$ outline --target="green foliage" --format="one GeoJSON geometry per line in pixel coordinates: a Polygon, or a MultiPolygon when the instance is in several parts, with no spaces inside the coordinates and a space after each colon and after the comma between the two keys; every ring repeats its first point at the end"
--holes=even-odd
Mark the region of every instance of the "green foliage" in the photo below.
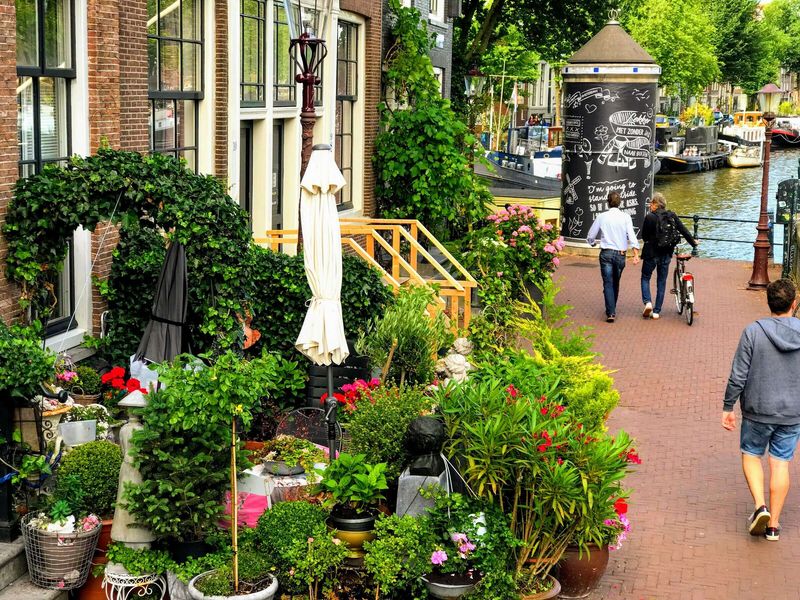
{"type": "Polygon", "coordinates": [[[681,121],[687,123],[687,126],[702,125],[710,125],[714,123],[713,110],[710,106],[697,102],[695,104],[686,107],[679,117],[681,121]]]}
{"type": "Polygon", "coordinates": [[[762,7],[764,16],[761,23],[765,32],[765,43],[770,55],[781,66],[792,72],[800,71],[800,48],[796,42],[800,33],[800,2],[796,0],[775,0],[762,7]]]}
{"type": "Polygon", "coordinates": [[[419,578],[431,571],[430,561],[431,541],[433,536],[428,519],[409,516],[382,515],[375,521],[375,540],[364,542],[364,568],[378,587],[380,595],[385,598],[401,598],[418,597],[423,588],[419,578]]]}
{"type": "Polygon", "coordinates": [[[94,157],[73,156],[66,167],[47,165],[39,174],[17,180],[3,230],[8,243],[7,277],[21,284],[23,305],[33,305],[35,314],[47,315],[51,299],[39,293],[53,277],[67,253],[67,241],[79,225],[91,231],[102,221],[157,226],[170,233],[170,239],[185,244],[189,285],[190,329],[193,347],[200,351],[225,349],[241,342],[242,328],[236,314],[242,311],[245,265],[251,237],[247,216],[227,195],[222,183],[214,177],[194,174],[173,158],[162,154],[143,154],[101,148],[94,157]]]}
{"type": "Polygon", "coordinates": [[[318,486],[319,491],[330,493],[332,502],[343,507],[348,507],[358,513],[362,513],[377,505],[380,500],[384,499],[383,491],[388,489],[385,463],[370,464],[366,462],[366,456],[362,454],[353,455],[346,453],[341,453],[326,468],[318,473],[322,478],[318,486]]]}
{"type": "Polygon", "coordinates": [[[336,573],[343,564],[349,553],[348,547],[326,530],[319,530],[314,536],[308,538],[303,549],[301,545],[296,545],[292,548],[297,554],[294,561],[295,567],[294,577],[305,583],[309,591],[309,598],[318,598],[322,588],[330,590],[336,577],[336,573]]]}
{"type": "Polygon", "coordinates": [[[449,330],[443,313],[439,312],[432,318],[429,314],[430,309],[438,301],[434,289],[427,286],[414,285],[401,288],[394,305],[388,308],[380,320],[376,322],[372,328],[361,336],[356,345],[358,352],[368,356],[373,366],[383,368],[394,345],[391,364],[388,373],[382,373],[383,381],[392,380],[402,385],[406,383],[412,385],[429,383],[433,379],[435,362],[433,358],[440,349],[448,347],[452,342],[452,334],[449,330]]]}
{"type": "MultiPolygon", "coordinates": [[[[270,558],[245,546],[239,550],[239,593],[250,593],[264,589],[271,584],[271,570],[272,566],[270,558]]],[[[208,597],[224,597],[235,596],[232,565],[228,562],[220,566],[211,573],[197,580],[195,584],[198,590],[208,597]]]]}
{"type": "Polygon", "coordinates": [[[74,510],[80,514],[93,513],[102,518],[108,518],[112,515],[117,494],[119,474],[123,458],[120,446],[108,441],[95,441],[75,447],[65,454],[59,466],[56,481],[57,490],[62,478],[76,476],[84,493],[80,500],[70,499],[74,510]]]}
{"type": "Polygon", "coordinates": [[[368,463],[386,463],[386,478],[393,481],[400,475],[408,460],[404,442],[409,424],[420,415],[430,411],[432,404],[431,400],[422,389],[406,387],[380,386],[372,391],[371,401],[359,402],[351,415],[348,430],[351,436],[351,448],[354,453],[363,454],[368,463]]]}
{"type": "Polygon", "coordinates": [[[381,129],[375,141],[376,195],[380,212],[384,217],[418,219],[439,237],[444,239],[462,234],[471,223],[485,216],[491,197],[488,191],[473,173],[469,158],[460,149],[473,147],[476,142],[452,111],[449,101],[441,97],[428,55],[431,46],[426,27],[416,9],[401,7],[397,0],[390,3],[394,18],[391,31],[392,44],[387,53],[385,78],[386,86],[393,94],[393,102],[380,105],[381,129]]]}
{"type": "Polygon", "coordinates": [[[56,500],[51,507],[49,513],[49,517],[55,522],[64,522],[73,512],[71,505],[65,500],[56,500]]]}
{"type": "Polygon", "coordinates": [[[122,565],[131,575],[138,576],[154,573],[163,575],[168,570],[173,570],[174,562],[167,551],[150,549],[134,549],[119,543],[111,543],[108,548],[106,555],[109,562],[122,565]]]}
{"type": "Polygon", "coordinates": [[[0,390],[7,392],[10,396],[31,398],[38,390],[38,386],[52,376],[56,357],[51,351],[42,348],[41,333],[40,327],[25,327],[18,325],[8,326],[0,319],[0,390]]]}
{"type": "Polygon", "coordinates": [[[246,429],[252,418],[252,411],[260,398],[270,392],[279,357],[266,353],[248,362],[228,352],[218,357],[213,365],[205,367],[193,357],[185,355],[176,358],[172,365],[158,365],[159,379],[166,387],[148,396],[148,404],[142,411],[143,429],[133,435],[133,458],[144,479],[143,483],[127,485],[125,493],[127,507],[140,523],[150,528],[156,536],[195,541],[213,528],[221,513],[223,497],[229,483],[231,424],[234,416],[240,419],[246,429]]]}
{"type": "MultiPolygon", "coordinates": [[[[280,351],[287,357],[297,356],[294,345],[307,312],[306,302],[311,296],[303,264],[303,255],[291,256],[253,246],[248,257],[250,286],[249,296],[254,315],[252,327],[262,333],[261,339],[250,351],[259,353],[261,348],[280,351]]],[[[392,289],[383,284],[380,274],[359,258],[345,255],[343,259],[343,268],[341,296],[346,337],[354,338],[393,301],[392,289]]]]}
{"type": "Polygon", "coordinates": [[[797,105],[790,101],[784,101],[780,103],[778,110],[778,116],[792,116],[798,113],[797,105]]]}
{"type": "Polygon", "coordinates": [[[64,386],[71,392],[81,394],[92,395],[100,393],[101,384],[101,380],[100,376],[95,369],[87,366],[78,366],[76,369],[77,376],[75,377],[64,386]]]}
{"type": "Polygon", "coordinates": [[[696,94],[721,76],[715,48],[716,32],[708,11],[700,0],[645,0],[637,12],[626,20],[631,35],[655,60],[662,70],[659,82],[685,101],[696,94]]]}
{"type": "Polygon", "coordinates": [[[310,478],[313,473],[314,463],[325,462],[324,453],[318,446],[307,440],[284,434],[279,434],[274,439],[266,441],[263,447],[259,452],[259,457],[264,460],[285,462],[288,467],[302,466],[310,478]]]}
{"type": "Polygon", "coordinates": [[[51,467],[44,455],[36,454],[29,454],[25,453],[22,457],[19,465],[16,469],[16,473],[12,476],[11,481],[15,485],[22,482],[23,480],[33,478],[38,479],[43,475],[48,475],[52,474],[51,467]]]}

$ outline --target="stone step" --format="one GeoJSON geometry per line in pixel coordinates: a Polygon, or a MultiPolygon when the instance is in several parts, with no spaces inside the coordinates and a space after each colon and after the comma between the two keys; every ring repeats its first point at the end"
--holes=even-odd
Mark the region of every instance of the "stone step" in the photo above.
{"type": "Polygon", "coordinates": [[[68,592],[61,590],[49,590],[38,587],[32,584],[27,573],[17,579],[4,589],[0,590],[0,600],[68,600],[68,592]]]}
{"type": "Polygon", "coordinates": [[[0,591],[22,576],[27,573],[27,566],[23,543],[21,539],[11,543],[0,543],[0,591]]]}

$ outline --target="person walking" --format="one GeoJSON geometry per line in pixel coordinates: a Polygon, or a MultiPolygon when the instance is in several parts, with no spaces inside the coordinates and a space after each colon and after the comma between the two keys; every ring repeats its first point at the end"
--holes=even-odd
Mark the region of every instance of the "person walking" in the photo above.
{"type": "Polygon", "coordinates": [[[649,205],[650,211],[645,216],[642,228],[642,239],[644,243],[642,251],[641,292],[644,309],[642,314],[643,318],[659,319],[664,299],[670,263],[676,246],[682,237],[695,248],[699,243],[691,234],[675,213],[667,210],[665,197],[660,193],[655,193],[649,205]],[[653,305],[650,291],[650,280],[654,269],[656,273],[656,299],[653,305]]]}
{"type": "Polygon", "coordinates": [[[767,300],[771,315],[748,325],[743,331],[734,358],[723,402],[722,427],[732,432],[736,427],[735,404],[739,399],[742,413],[740,444],[743,471],[754,502],[754,510],[749,519],[749,534],[765,536],[767,540],[778,541],[780,533],[780,516],[790,485],[789,466],[800,438],[800,397],[797,393],[797,382],[800,375],[800,320],[792,316],[797,307],[796,288],[789,279],[780,279],[767,286],[767,300]],[[770,484],[770,509],[766,505],[761,457],[768,448],[769,452],[770,484]]]}
{"type": "Polygon", "coordinates": [[[599,241],[600,247],[600,254],[599,258],[603,289],[606,317],[606,322],[613,323],[616,317],[616,305],[618,300],[620,278],[626,264],[626,256],[629,248],[633,249],[634,256],[633,263],[638,265],[639,257],[639,248],[638,241],[634,232],[630,215],[620,210],[621,198],[618,192],[613,191],[608,194],[608,210],[598,215],[588,232],[587,241],[593,248],[599,241]]]}

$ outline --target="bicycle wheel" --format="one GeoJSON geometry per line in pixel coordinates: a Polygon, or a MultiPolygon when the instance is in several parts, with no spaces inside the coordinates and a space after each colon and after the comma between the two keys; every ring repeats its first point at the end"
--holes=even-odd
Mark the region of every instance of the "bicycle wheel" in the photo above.
{"type": "Polygon", "coordinates": [[[691,326],[693,322],[693,303],[688,301],[687,301],[685,305],[685,314],[686,320],[688,325],[691,326]]]}
{"type": "Polygon", "coordinates": [[[678,314],[682,314],[684,306],[683,298],[683,294],[682,283],[680,279],[679,273],[677,268],[676,268],[673,275],[673,284],[674,282],[673,292],[675,296],[676,305],[678,314]]]}

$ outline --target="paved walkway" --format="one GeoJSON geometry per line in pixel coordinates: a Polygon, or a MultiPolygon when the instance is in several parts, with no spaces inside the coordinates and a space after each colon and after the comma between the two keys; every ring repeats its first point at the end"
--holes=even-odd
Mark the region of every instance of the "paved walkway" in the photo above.
{"type": "Polygon", "coordinates": [[[578,323],[594,326],[595,347],[607,367],[617,370],[614,376],[622,400],[609,421],[610,430],[624,429],[634,436],[643,463],[626,481],[632,491],[629,514],[633,528],[623,548],[612,553],[608,571],[592,599],[793,600],[800,598],[800,480],[797,460],[792,469],[795,486],[791,491],[781,519],[784,531],[778,544],[747,535],[746,520],[753,506],[740,469],[737,433],[726,432],[720,425],[722,399],[733,353],[744,325],[768,312],[765,293],[744,290],[751,271],[748,263],[694,258],[688,265],[696,277],[697,309],[693,327],[676,313],[673,297],[668,294],[660,321],[642,320],[639,284],[640,267],[629,262],[623,277],[616,324],[605,324],[600,273],[596,259],[566,257],[555,277],[562,289],[559,301],[575,306],[571,316],[578,323]]]}

